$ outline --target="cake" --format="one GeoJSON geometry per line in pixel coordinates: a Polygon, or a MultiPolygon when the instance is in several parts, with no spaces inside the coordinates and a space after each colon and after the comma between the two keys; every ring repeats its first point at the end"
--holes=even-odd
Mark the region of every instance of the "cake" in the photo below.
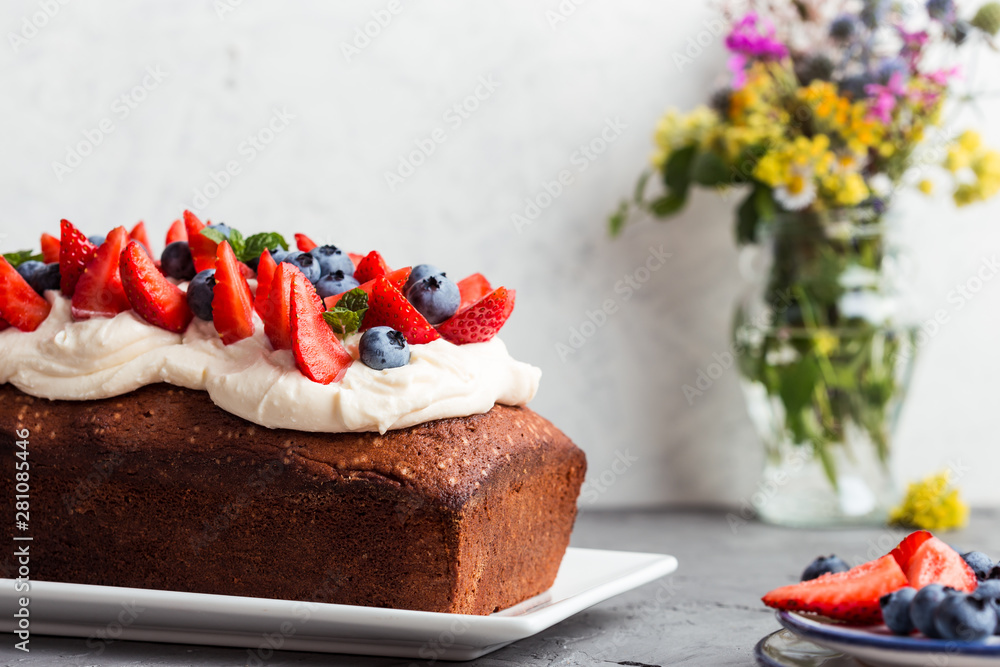
{"type": "MultiPolygon", "coordinates": [[[[115,230],[94,244],[65,220],[59,239],[43,237],[43,259],[18,252],[0,265],[0,444],[8,471],[26,459],[30,489],[31,579],[469,614],[489,614],[535,596],[552,586],[572,529],[586,464],[583,453],[557,428],[525,406],[537,390],[540,371],[511,357],[496,333],[513,311],[514,291],[492,287],[479,273],[456,283],[429,265],[392,271],[377,252],[355,257],[297,235],[298,252],[286,253],[278,234],[243,236],[223,225],[207,226],[186,211],[184,223],[174,223],[158,268],[143,228],[115,230]]],[[[5,560],[0,575],[17,577],[13,561],[5,560]]]]}

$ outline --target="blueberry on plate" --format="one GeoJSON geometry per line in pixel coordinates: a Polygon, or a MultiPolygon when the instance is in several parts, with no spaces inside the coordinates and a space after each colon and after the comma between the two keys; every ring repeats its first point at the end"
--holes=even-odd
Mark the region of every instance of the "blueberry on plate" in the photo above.
{"type": "Polygon", "coordinates": [[[958,593],[955,589],[950,588],[934,583],[921,588],[911,601],[910,610],[911,619],[916,629],[929,638],[941,638],[934,622],[934,614],[937,608],[945,598],[958,593]]]}
{"type": "Polygon", "coordinates": [[[940,603],[934,613],[934,624],[941,638],[950,640],[979,641],[993,635],[997,626],[997,613],[987,600],[960,593],[946,596],[940,603]]]}
{"type": "Polygon", "coordinates": [[[833,573],[846,572],[851,568],[841,559],[835,555],[829,556],[821,556],[815,559],[803,572],[801,576],[801,581],[806,581],[814,579],[828,573],[833,573]]]}
{"type": "Polygon", "coordinates": [[[313,255],[307,252],[296,251],[290,253],[281,259],[281,263],[288,263],[299,268],[308,280],[314,285],[318,282],[321,277],[321,270],[318,262],[313,255]]]}
{"type": "Polygon", "coordinates": [[[214,287],[216,283],[215,275],[216,269],[208,269],[197,274],[188,285],[187,302],[192,312],[200,319],[212,322],[213,316],[213,309],[212,305],[214,294],[214,287]]]}
{"type": "Polygon", "coordinates": [[[355,288],[359,287],[360,284],[352,275],[346,274],[342,271],[338,270],[325,275],[316,283],[316,290],[321,298],[325,298],[343,293],[355,288]]]}
{"type": "Polygon", "coordinates": [[[93,244],[98,247],[104,244],[106,240],[106,236],[98,234],[96,235],[92,235],[87,238],[93,244]]]}
{"type": "Polygon", "coordinates": [[[402,292],[405,295],[416,282],[432,275],[440,275],[444,277],[445,273],[433,265],[427,264],[420,264],[413,267],[403,287],[402,292]]]}
{"type": "Polygon", "coordinates": [[[993,560],[984,553],[976,551],[965,553],[961,556],[974,572],[978,580],[982,581],[988,578],[994,566],[993,560]]]}
{"type": "Polygon", "coordinates": [[[167,276],[184,281],[191,281],[197,273],[195,267],[192,254],[188,243],[184,241],[176,241],[166,246],[161,256],[161,267],[167,276]]]}
{"type": "Polygon", "coordinates": [[[992,579],[980,582],[977,589],[973,594],[977,596],[988,598],[1000,598],[1000,580],[992,579]]]}
{"type": "Polygon", "coordinates": [[[461,296],[457,285],[443,274],[437,274],[428,276],[414,283],[405,294],[410,302],[425,318],[432,325],[440,324],[455,314],[461,302],[461,296]]]}
{"type": "Polygon", "coordinates": [[[46,290],[56,290],[60,289],[60,268],[58,263],[44,264],[43,262],[31,260],[24,262],[18,266],[16,270],[24,279],[38,294],[43,295],[46,290]]]}
{"type": "Polygon", "coordinates": [[[882,612],[884,622],[894,634],[904,636],[910,635],[915,628],[910,615],[910,605],[918,591],[910,587],[906,587],[881,597],[879,601],[882,612]]]}
{"type": "Polygon", "coordinates": [[[352,276],[355,269],[353,262],[348,255],[334,245],[324,245],[311,249],[310,253],[319,263],[322,277],[339,271],[348,276],[352,276]]]}
{"type": "Polygon", "coordinates": [[[213,229],[223,234],[227,239],[230,238],[231,232],[232,231],[230,227],[224,223],[220,223],[222,222],[208,225],[208,228],[213,229]]]}
{"type": "Polygon", "coordinates": [[[386,326],[372,327],[363,334],[359,343],[359,353],[361,361],[370,368],[378,370],[401,367],[407,365],[410,359],[410,352],[408,343],[402,333],[386,326]]]}

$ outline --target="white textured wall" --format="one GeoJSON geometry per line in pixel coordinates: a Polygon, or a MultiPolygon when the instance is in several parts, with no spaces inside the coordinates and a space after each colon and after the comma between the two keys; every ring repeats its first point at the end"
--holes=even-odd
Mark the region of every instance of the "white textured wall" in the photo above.
{"type": "MultiPolygon", "coordinates": [[[[705,97],[724,67],[717,39],[681,71],[673,60],[713,17],[701,2],[511,0],[503,3],[257,2],[175,0],[171,3],[67,2],[34,36],[13,48],[11,41],[45,2],[10,0],[3,7],[0,53],[0,227],[5,251],[27,246],[67,216],[92,233],[145,218],[157,241],[184,206],[205,203],[204,215],[247,230],[300,231],[358,252],[378,247],[393,264],[433,262],[459,277],[476,270],[519,291],[518,309],[503,335],[515,355],[544,368],[543,386],[533,406],[563,428],[588,452],[595,482],[603,471],[614,484],[585,498],[606,505],[737,501],[752,491],[760,458],[732,371],[690,407],[680,390],[726,346],[731,302],[739,287],[731,238],[730,203],[701,195],[683,216],[665,225],[644,223],[614,242],[606,238],[604,220],[646,162],[653,123],[669,104],[688,107],[705,97]],[[415,173],[390,190],[384,173],[434,132],[443,142],[415,173]],[[562,173],[569,186],[529,225],[517,231],[510,218],[562,173]],[[613,312],[577,352],[562,360],[557,348],[609,299],[613,312]],[[102,123],[107,132],[91,154],[58,179],[52,164],[102,123]],[[399,10],[369,44],[346,58],[343,47],[368,20],[392,7],[399,10]],[[618,281],[636,272],[659,247],[671,255],[628,300],[618,281]],[[195,202],[194,195],[232,161],[240,173],[209,202],[195,202]],[[271,123],[276,110],[294,116],[261,151],[243,143],[271,123]],[[463,118],[448,110],[478,90],[477,109],[463,118]],[[612,140],[592,161],[579,150],[603,134],[612,140]],[[146,78],[134,110],[121,100],[146,78]],[[558,7],[575,11],[553,24],[558,7]]],[[[960,310],[928,345],[901,433],[905,475],[923,473],[956,458],[975,464],[962,480],[973,499],[1000,503],[996,372],[1000,356],[1000,286],[998,279],[960,310]]],[[[946,204],[915,208],[927,302],[949,308],[947,292],[1000,246],[998,205],[954,213],[946,204]]],[[[1000,127],[987,130],[1000,145],[1000,127]]]]}

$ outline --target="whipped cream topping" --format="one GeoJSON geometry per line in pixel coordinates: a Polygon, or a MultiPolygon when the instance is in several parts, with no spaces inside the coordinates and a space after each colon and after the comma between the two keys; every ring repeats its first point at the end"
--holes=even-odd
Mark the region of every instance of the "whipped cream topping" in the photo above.
{"type": "Polygon", "coordinates": [[[514,360],[498,337],[486,343],[455,345],[442,339],[411,347],[411,362],[408,366],[378,371],[358,361],[358,333],[347,338],[344,345],[355,359],[341,382],[323,386],[310,380],[297,369],[291,350],[272,350],[257,314],[255,335],[226,347],[219,338],[212,323],[195,319],[184,334],[175,334],[148,324],[130,310],[113,317],[73,322],[68,299],[51,290],[45,296],[54,305],[48,319],[34,332],[23,332],[13,328],[0,332],[0,383],[10,383],[27,394],[47,399],[90,400],[119,396],[146,385],[163,382],[205,392],[222,409],[261,426],[317,432],[389,431],[437,419],[485,413],[496,403],[521,406],[535,397],[541,373],[536,367],[514,360]]]}

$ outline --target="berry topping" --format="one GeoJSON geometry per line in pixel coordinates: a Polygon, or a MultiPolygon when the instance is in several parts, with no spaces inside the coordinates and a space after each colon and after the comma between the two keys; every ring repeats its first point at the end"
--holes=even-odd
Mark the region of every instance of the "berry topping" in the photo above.
{"type": "Polygon", "coordinates": [[[290,304],[289,300],[294,276],[302,272],[292,264],[282,263],[277,265],[271,282],[268,299],[269,303],[264,309],[262,316],[265,327],[265,332],[274,349],[292,349],[290,318],[290,304]]]}
{"type": "Polygon", "coordinates": [[[173,222],[170,227],[167,234],[165,244],[168,245],[175,242],[182,241],[186,242],[189,240],[186,228],[183,220],[178,219],[173,222]]]}
{"type": "Polygon", "coordinates": [[[363,328],[367,329],[379,326],[387,326],[402,333],[410,345],[426,343],[441,337],[438,333],[401,293],[385,276],[380,276],[372,285],[369,303],[369,309],[364,317],[363,328]]]}
{"type": "Polygon", "coordinates": [[[359,287],[359,283],[352,275],[343,273],[345,272],[338,270],[325,275],[316,283],[316,288],[317,292],[321,298],[325,298],[340,295],[355,288],[359,287]]]}
{"type": "Polygon", "coordinates": [[[910,559],[906,571],[910,585],[918,590],[931,583],[939,583],[966,592],[973,592],[977,586],[976,575],[957,552],[938,538],[932,537],[923,542],[910,559]]]}
{"type": "Polygon", "coordinates": [[[151,254],[152,252],[152,248],[144,222],[140,220],[129,233],[129,239],[139,241],[146,251],[151,254]]]}
{"type": "Polygon", "coordinates": [[[190,281],[197,274],[189,244],[185,241],[175,241],[166,246],[161,256],[161,269],[168,276],[181,281],[190,281]]]}
{"type": "Polygon", "coordinates": [[[357,267],[364,258],[364,256],[356,253],[347,253],[352,262],[356,270],[357,267]]]}
{"type": "Polygon", "coordinates": [[[41,234],[41,245],[43,257],[43,261],[47,264],[58,263],[60,254],[60,243],[59,239],[47,233],[41,234]]]}
{"type": "Polygon", "coordinates": [[[879,599],[907,585],[906,577],[896,561],[890,554],[877,560],[856,567],[846,572],[827,574],[815,579],[776,589],[764,596],[763,601],[766,605],[780,610],[816,613],[854,625],[869,625],[881,622],[882,617],[879,599]]]}
{"type": "Polygon", "coordinates": [[[406,366],[410,360],[410,351],[409,346],[403,334],[386,326],[380,326],[367,330],[362,336],[359,343],[359,352],[361,361],[370,368],[377,370],[381,370],[406,366]]]}
{"type": "Polygon", "coordinates": [[[214,294],[212,304],[214,324],[225,346],[252,336],[255,330],[253,318],[253,297],[246,279],[243,275],[238,261],[228,241],[223,241],[218,245],[214,294]]]}
{"type": "Polygon", "coordinates": [[[841,559],[835,555],[826,557],[819,557],[812,562],[803,572],[801,576],[801,581],[806,581],[818,578],[824,574],[831,573],[846,572],[851,568],[841,559]]]}
{"type": "Polygon", "coordinates": [[[282,258],[281,263],[288,263],[298,268],[309,281],[311,283],[315,285],[321,277],[321,273],[320,264],[313,255],[307,252],[298,251],[300,252],[292,252],[282,258]]]}
{"type": "Polygon", "coordinates": [[[216,283],[216,269],[206,269],[195,276],[189,283],[186,296],[187,303],[194,315],[202,320],[213,321],[213,308],[214,290],[216,283]]]}
{"type": "Polygon", "coordinates": [[[120,262],[121,276],[125,292],[133,308],[139,316],[151,324],[173,332],[180,333],[186,329],[193,317],[184,293],[163,276],[137,241],[130,241],[121,255],[120,262]]]}
{"type": "Polygon", "coordinates": [[[60,258],[61,290],[68,297],[72,296],[78,281],[88,263],[93,257],[96,252],[97,247],[86,238],[72,223],[64,219],[61,223],[60,258]]]}
{"type": "Polygon", "coordinates": [[[88,236],[88,240],[94,245],[99,247],[101,245],[105,242],[107,237],[105,235],[97,234],[88,236]]]}
{"type": "Polygon", "coordinates": [[[355,271],[355,267],[349,256],[344,253],[338,248],[332,245],[317,246],[309,251],[318,262],[323,276],[339,271],[347,275],[353,276],[355,271]]]}
{"type": "Polygon", "coordinates": [[[184,222],[189,244],[196,270],[200,272],[208,269],[215,268],[217,247],[218,243],[201,233],[206,227],[191,211],[184,210],[184,222]]]}
{"type": "Polygon", "coordinates": [[[353,360],[324,319],[322,302],[312,286],[301,272],[296,271],[293,277],[290,298],[290,318],[293,352],[298,368],[313,381],[322,384],[329,384],[342,379],[353,360]]]}
{"type": "Polygon", "coordinates": [[[44,295],[44,292],[48,290],[58,290],[60,287],[60,269],[58,263],[47,264],[37,261],[28,260],[17,266],[17,271],[34,290],[40,295],[44,295]]]}
{"type": "Polygon", "coordinates": [[[317,244],[305,234],[297,233],[294,236],[298,250],[302,252],[309,252],[318,246],[317,244]]]}
{"type": "Polygon", "coordinates": [[[461,296],[461,302],[459,308],[459,313],[478,301],[493,291],[493,289],[485,277],[479,273],[475,273],[463,279],[457,283],[461,296]]]}
{"type": "Polygon", "coordinates": [[[894,634],[904,636],[911,634],[915,628],[910,615],[910,604],[918,592],[909,586],[881,597],[879,601],[882,612],[883,621],[894,634]]]}
{"type": "Polygon", "coordinates": [[[257,273],[257,288],[254,303],[254,308],[263,320],[266,307],[270,305],[269,296],[270,287],[277,265],[269,250],[265,249],[262,254],[258,262],[257,273]]]}
{"type": "Polygon", "coordinates": [[[975,574],[979,581],[983,581],[989,578],[990,573],[994,566],[993,560],[988,556],[981,552],[974,551],[963,554],[962,558],[975,574]]]}
{"type": "Polygon", "coordinates": [[[507,321],[514,307],[516,291],[501,287],[437,327],[441,335],[452,343],[459,344],[485,342],[491,340],[507,321]]]}
{"type": "Polygon", "coordinates": [[[112,317],[131,308],[129,300],[125,293],[120,272],[120,258],[129,238],[125,227],[118,227],[109,234],[106,241],[98,249],[94,257],[87,265],[77,284],[71,303],[71,312],[74,319],[81,320],[97,317],[112,317]]]}
{"type": "Polygon", "coordinates": [[[36,292],[4,257],[0,256],[0,319],[22,331],[35,331],[47,317],[51,309],[50,303],[36,292]]]}
{"type": "Polygon", "coordinates": [[[912,533],[902,540],[890,553],[895,558],[902,569],[906,572],[913,556],[922,545],[934,536],[928,531],[924,530],[920,530],[912,533]]]}
{"type": "Polygon", "coordinates": [[[941,638],[948,640],[979,641],[993,635],[997,625],[997,616],[995,610],[988,600],[965,594],[952,594],[945,597],[934,612],[934,625],[941,638]]]}
{"type": "Polygon", "coordinates": [[[426,277],[415,282],[406,294],[407,298],[422,315],[433,325],[440,324],[454,315],[458,309],[461,299],[458,287],[442,273],[438,273],[426,277]]]}
{"type": "Polygon", "coordinates": [[[231,236],[233,230],[229,226],[224,223],[212,223],[208,224],[207,228],[215,230],[220,233],[228,240],[231,236]]]}
{"type": "Polygon", "coordinates": [[[382,257],[378,252],[373,250],[359,262],[354,273],[355,278],[361,283],[366,282],[387,274],[392,272],[382,257]]]}
{"type": "Polygon", "coordinates": [[[910,617],[916,629],[929,638],[940,638],[934,622],[934,614],[939,605],[945,598],[958,592],[951,588],[947,588],[940,584],[930,584],[917,591],[910,605],[910,617]]]}
{"type": "Polygon", "coordinates": [[[407,280],[400,290],[406,295],[410,288],[417,282],[431,275],[444,275],[444,272],[433,265],[427,264],[420,264],[413,267],[407,280]]]}
{"type": "MultiPolygon", "coordinates": [[[[384,275],[385,279],[397,289],[401,291],[411,271],[410,267],[405,267],[384,275]]],[[[339,294],[329,297],[324,297],[325,306],[329,309],[334,308],[343,294],[339,294]]],[[[370,297],[376,280],[374,279],[361,284],[357,287],[363,291],[370,297]]]]}

